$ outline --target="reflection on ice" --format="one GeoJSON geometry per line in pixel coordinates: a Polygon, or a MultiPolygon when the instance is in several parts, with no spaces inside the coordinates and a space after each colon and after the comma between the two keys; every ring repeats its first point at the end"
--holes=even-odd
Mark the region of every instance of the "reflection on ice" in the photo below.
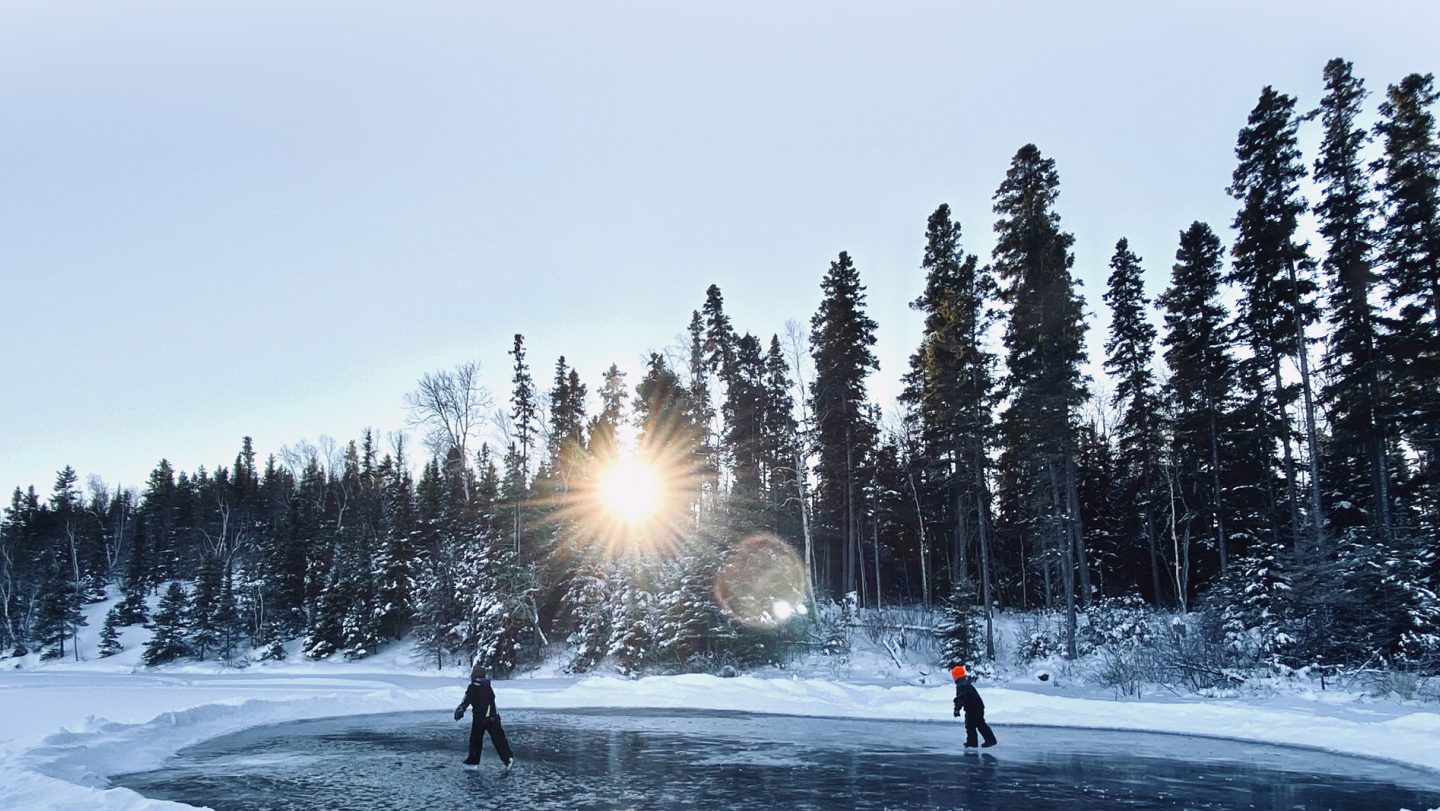
{"type": "Polygon", "coordinates": [[[166,770],[121,776],[114,782],[153,797],[229,809],[408,809],[751,809],[1044,809],[1429,808],[1440,806],[1440,782],[1430,773],[1397,765],[1307,750],[1170,735],[1014,726],[998,729],[1003,745],[982,754],[962,751],[963,729],[956,724],[877,721],[653,710],[649,711],[513,711],[504,716],[517,757],[516,771],[504,776],[491,750],[476,772],[460,768],[467,728],[430,713],[399,713],[298,722],[248,730],[190,748],[166,770]]]}

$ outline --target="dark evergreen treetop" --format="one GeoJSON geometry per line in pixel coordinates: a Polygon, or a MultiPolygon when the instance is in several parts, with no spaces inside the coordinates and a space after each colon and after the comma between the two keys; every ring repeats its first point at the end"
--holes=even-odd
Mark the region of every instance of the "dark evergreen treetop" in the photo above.
{"type": "Polygon", "coordinates": [[[1206,392],[1225,393],[1232,375],[1229,347],[1228,313],[1220,298],[1222,277],[1222,244],[1208,224],[1196,221],[1181,233],[1169,287],[1156,303],[1163,308],[1166,331],[1162,344],[1167,347],[1164,357],[1170,370],[1169,388],[1178,396],[1192,398],[1203,396],[1206,392]]]}
{"type": "Polygon", "coordinates": [[[870,371],[878,371],[879,363],[871,348],[875,345],[877,324],[865,314],[865,288],[861,285],[858,272],[848,254],[842,251],[831,265],[821,284],[824,297],[818,311],[811,319],[811,339],[816,371],[814,412],[818,415],[852,413],[867,399],[865,380],[870,371]]]}
{"type": "Polygon", "coordinates": [[[529,451],[534,446],[539,430],[539,406],[535,387],[526,361],[523,335],[515,333],[513,347],[510,353],[514,360],[514,371],[512,379],[512,408],[510,415],[513,424],[514,436],[521,458],[521,476],[526,475],[529,459],[529,451]]]}
{"type": "MultiPolygon", "coordinates": [[[[1381,382],[1387,377],[1378,354],[1379,322],[1370,294],[1377,280],[1373,265],[1375,235],[1372,222],[1376,212],[1370,174],[1361,154],[1370,140],[1369,132],[1355,124],[1366,96],[1363,81],[1353,76],[1351,62],[1333,58],[1324,68],[1327,92],[1318,110],[1325,131],[1313,174],[1324,194],[1315,207],[1321,233],[1329,245],[1323,264],[1328,290],[1327,317],[1330,327],[1324,363],[1326,382],[1320,396],[1329,414],[1332,435],[1327,445],[1328,476],[1350,495],[1343,501],[1362,505],[1386,535],[1390,526],[1383,418],[1386,405],[1381,382]]],[[[1341,528],[1359,518],[1336,516],[1330,517],[1334,525],[1341,528]]]]}
{"type": "Polygon", "coordinates": [[[1144,295],[1141,259],[1128,249],[1128,239],[1122,238],[1117,242],[1110,266],[1112,270],[1103,299],[1110,305],[1112,312],[1110,335],[1105,344],[1107,358],[1104,365],[1117,378],[1112,404],[1118,406],[1130,405],[1132,412],[1142,408],[1144,413],[1127,413],[1125,420],[1144,419],[1154,411],[1152,362],[1156,329],[1146,316],[1150,304],[1144,295]]]}
{"type": "Polygon", "coordinates": [[[1000,216],[994,227],[998,237],[993,253],[995,270],[1003,284],[1000,297],[1011,307],[1004,340],[1007,351],[1007,386],[1014,400],[1008,414],[1029,424],[1039,453],[1055,453],[1069,450],[1073,412],[1088,396],[1087,381],[1081,370],[1085,360],[1083,299],[1076,291],[1077,282],[1071,276],[1073,236],[1060,230],[1060,217],[1052,208],[1060,190],[1054,160],[1044,158],[1032,143],[1020,148],[994,198],[994,212],[1000,216]]]}
{"type": "Polygon", "coordinates": [[[1308,254],[1308,245],[1295,242],[1298,219],[1308,207],[1299,190],[1300,181],[1307,175],[1297,143],[1298,117],[1293,113],[1297,100],[1266,86],[1238,137],[1235,151],[1239,162],[1227,191],[1243,204],[1233,223],[1238,235],[1232,249],[1234,261],[1227,280],[1238,284],[1241,294],[1237,318],[1259,366],[1268,370],[1282,357],[1297,354],[1297,318],[1302,326],[1313,323],[1319,314],[1314,302],[1315,284],[1306,272],[1313,264],[1308,254]]]}
{"type": "Polygon", "coordinates": [[[1440,282],[1440,147],[1435,138],[1436,120],[1430,110],[1437,98],[1432,75],[1411,74],[1388,88],[1386,100],[1380,105],[1381,120],[1374,129],[1384,142],[1384,154],[1375,167],[1385,170],[1379,186],[1383,196],[1385,220],[1382,244],[1383,260],[1390,268],[1387,278],[1391,286],[1390,300],[1403,305],[1416,301],[1433,310],[1440,302],[1436,297],[1440,282]]]}
{"type": "Polygon", "coordinates": [[[984,337],[996,317],[988,304],[999,294],[987,268],[979,270],[977,256],[962,252],[960,223],[952,221],[949,205],[942,204],[928,217],[923,269],[927,271],[925,289],[909,307],[924,314],[924,331],[920,346],[910,359],[902,401],[915,405],[921,422],[922,437],[930,455],[953,454],[959,447],[987,441],[982,434],[990,423],[995,394],[993,356],[984,347],[984,337]]]}
{"type": "Polygon", "coordinates": [[[1440,500],[1440,393],[1434,382],[1440,378],[1440,145],[1436,139],[1436,120],[1431,110],[1437,98],[1431,75],[1412,74],[1388,88],[1375,131],[1383,140],[1384,152],[1374,167],[1385,171],[1379,183],[1384,221],[1379,240],[1388,302],[1399,312],[1385,341],[1395,381],[1393,388],[1396,414],[1426,458],[1419,470],[1433,500],[1440,500]]]}
{"type": "Polygon", "coordinates": [[[1358,301],[1356,295],[1369,289],[1371,281],[1370,254],[1373,247],[1371,184],[1362,153],[1369,141],[1369,133],[1355,123],[1367,93],[1362,80],[1353,76],[1351,62],[1333,58],[1324,69],[1327,92],[1318,110],[1325,129],[1319,155],[1314,164],[1314,180],[1324,188],[1324,195],[1314,210],[1320,220],[1320,232],[1330,245],[1323,266],[1333,280],[1330,301],[1331,320],[1341,329],[1358,301]]]}
{"type": "Polygon", "coordinates": [[[730,318],[724,311],[723,298],[719,286],[712,284],[707,288],[706,301],[702,310],[705,321],[705,337],[703,349],[709,369],[713,373],[721,375],[723,380],[728,374],[733,362],[734,345],[736,337],[730,318]]]}
{"type": "Polygon", "coordinates": [[[567,367],[565,358],[562,354],[557,361],[550,396],[550,427],[552,455],[557,454],[566,442],[582,444],[584,439],[586,386],[581,382],[577,371],[567,367]]]}

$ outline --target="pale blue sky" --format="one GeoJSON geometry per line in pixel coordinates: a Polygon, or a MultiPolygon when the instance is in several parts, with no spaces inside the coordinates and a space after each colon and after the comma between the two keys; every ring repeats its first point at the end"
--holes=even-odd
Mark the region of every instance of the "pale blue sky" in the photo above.
{"type": "Polygon", "coordinates": [[[882,365],[871,390],[890,403],[920,328],[906,304],[920,292],[924,219],[945,201],[964,225],[966,248],[985,256],[992,245],[990,199],[1017,148],[1030,141],[1059,163],[1062,224],[1076,236],[1076,268],[1094,316],[1089,346],[1098,357],[1108,316],[1100,300],[1115,239],[1127,235],[1149,270],[1152,296],[1166,280],[1179,230],[1199,218],[1226,235],[1236,204],[1226,196],[1236,134],[1265,83],[1315,105],[1326,59],[1350,58],[1376,96],[1407,73],[1440,71],[1440,4],[1425,2],[887,2],[523,2],[96,2],[4,0],[0,23],[0,489],[33,484],[46,495],[60,466],[137,486],[162,456],[183,470],[229,464],[247,433],[263,456],[295,441],[403,428],[402,398],[422,373],[478,358],[498,399],[508,393],[510,336],[526,334],[534,376],[547,387],[556,356],[564,354],[593,389],[612,360],[634,373],[646,351],[675,344],[710,283],[720,284],[737,328],[766,336],[814,312],[827,263],[848,249],[868,287],[882,365]]]}

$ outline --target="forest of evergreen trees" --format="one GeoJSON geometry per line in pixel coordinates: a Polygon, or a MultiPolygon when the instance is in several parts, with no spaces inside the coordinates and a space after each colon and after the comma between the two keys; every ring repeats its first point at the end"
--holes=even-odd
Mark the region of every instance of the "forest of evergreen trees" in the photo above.
{"type": "Polygon", "coordinates": [[[1046,610],[1064,618],[1063,652],[1075,656],[1079,614],[1120,597],[1186,616],[1233,660],[1268,665],[1379,666],[1440,672],[1440,160],[1433,77],[1414,73],[1387,87],[1367,128],[1367,89],[1339,58],[1324,66],[1326,93],[1313,112],[1267,86],[1237,137],[1232,245],[1204,221],[1180,231],[1166,290],[1146,293],[1142,259],[1118,238],[1103,299],[1113,315],[1107,336],[1090,336],[1058,205],[1059,171],[1033,144],[1018,150],[993,198],[995,245],[988,262],[964,250],[961,226],[941,204],[923,226],[925,285],[912,304],[925,326],[903,378],[902,413],[883,415],[867,391],[876,336],[856,260],[842,251],[822,277],[823,302],[808,324],[763,338],[734,326],[714,285],[688,323],[689,346],[651,356],[638,382],[611,366],[592,392],[562,356],[548,381],[532,376],[522,336],[515,335],[507,406],[493,410],[474,363],[424,376],[406,400],[422,439],[413,447],[400,435],[293,448],[261,461],[246,437],[232,463],[186,474],[161,460],[139,492],[113,491],[64,467],[48,493],[16,488],[0,525],[0,645],[9,654],[71,655],[82,608],[116,585],[125,597],[105,618],[103,653],[119,650],[117,628],[146,622],[156,630],[143,661],[231,658],[253,648],[275,657],[297,637],[309,657],[365,657],[390,641],[412,637],[436,664],[475,660],[503,672],[537,661],[562,642],[573,673],[610,663],[622,672],[708,670],[778,661],[789,644],[826,637],[822,623],[884,605],[944,606],[956,621],[982,623],[993,610],[1046,610]],[[659,470],[664,490],[657,515],[633,525],[598,504],[603,472],[630,453],[659,470]],[[790,619],[746,605],[788,590],[809,615],[790,619]],[[1102,347],[1106,397],[1086,374],[1092,346],[1102,347]],[[1297,145],[1301,127],[1320,127],[1319,153],[1305,156],[1297,145]],[[1299,239],[1311,215],[1324,245],[1299,239]],[[480,443],[485,425],[500,425],[503,442],[480,443]]]}

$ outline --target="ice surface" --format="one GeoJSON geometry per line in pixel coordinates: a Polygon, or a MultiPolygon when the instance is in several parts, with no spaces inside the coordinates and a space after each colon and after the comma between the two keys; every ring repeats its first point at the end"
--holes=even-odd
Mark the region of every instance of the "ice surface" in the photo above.
{"type": "Polygon", "coordinates": [[[1018,726],[1004,727],[1001,747],[981,753],[962,750],[963,730],[949,723],[811,718],[726,712],[627,709],[582,711],[516,710],[506,712],[506,728],[525,769],[503,777],[492,752],[487,752],[477,773],[457,770],[467,731],[428,713],[403,713],[299,722],[249,730],[188,748],[161,770],[119,777],[116,781],[153,796],[211,804],[237,811],[296,811],[342,807],[356,811],[439,811],[462,807],[559,809],[683,808],[740,811],[803,807],[815,811],[901,808],[1108,811],[1117,806],[1135,809],[1284,807],[1288,809],[1387,808],[1440,801],[1440,787],[1429,773],[1409,767],[1286,747],[1143,733],[1018,726]],[[255,753],[318,755],[314,761],[252,758],[255,753]]]}

